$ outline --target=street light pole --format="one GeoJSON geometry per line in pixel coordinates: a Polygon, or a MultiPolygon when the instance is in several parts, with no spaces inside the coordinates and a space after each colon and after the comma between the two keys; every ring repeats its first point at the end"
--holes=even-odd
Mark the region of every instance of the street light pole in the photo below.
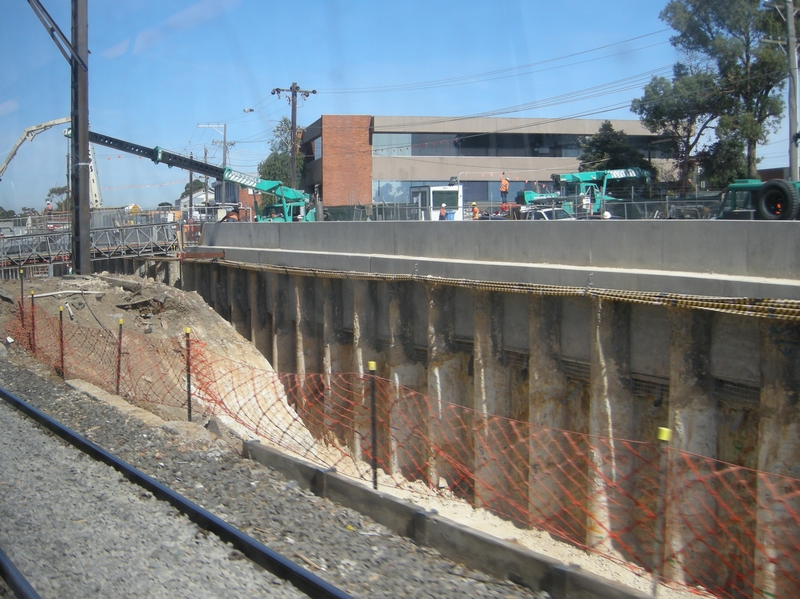
{"type": "Polygon", "coordinates": [[[290,149],[291,167],[291,187],[296,189],[296,150],[297,146],[296,131],[297,126],[296,121],[297,115],[296,111],[298,93],[303,99],[307,98],[312,94],[317,94],[316,90],[304,90],[300,89],[297,83],[293,82],[290,88],[286,89],[278,88],[273,89],[271,94],[276,95],[280,98],[280,93],[284,92],[292,94],[287,97],[292,109],[291,126],[291,145],[290,149]]]}

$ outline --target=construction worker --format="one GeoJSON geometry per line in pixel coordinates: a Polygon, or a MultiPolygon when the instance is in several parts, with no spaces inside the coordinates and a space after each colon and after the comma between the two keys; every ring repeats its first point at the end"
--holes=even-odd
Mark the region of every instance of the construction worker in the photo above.
{"type": "Polygon", "coordinates": [[[501,198],[501,203],[507,203],[508,192],[509,188],[509,181],[504,171],[501,176],[500,186],[499,187],[501,198]]]}
{"type": "Polygon", "coordinates": [[[239,222],[239,211],[238,207],[231,210],[227,212],[225,216],[222,218],[220,222],[239,222]]]}
{"type": "Polygon", "coordinates": [[[439,221],[446,220],[447,215],[446,206],[444,202],[441,206],[439,213],[439,221]]]}
{"type": "Polygon", "coordinates": [[[472,219],[474,220],[478,220],[480,216],[480,212],[477,206],[477,202],[472,202],[471,207],[472,219]]]}

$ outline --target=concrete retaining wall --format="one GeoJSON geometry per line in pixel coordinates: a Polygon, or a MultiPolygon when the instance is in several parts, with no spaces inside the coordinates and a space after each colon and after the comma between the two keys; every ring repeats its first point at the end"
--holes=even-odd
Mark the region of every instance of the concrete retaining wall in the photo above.
{"type": "MultiPolygon", "coordinates": [[[[205,227],[201,251],[224,249],[225,262],[186,259],[180,275],[185,290],[196,290],[244,336],[254,341],[279,372],[366,373],[366,361],[376,360],[379,375],[433,398],[484,413],[580,433],[654,442],[659,425],[674,429],[672,447],[766,472],[800,478],[800,449],[794,431],[800,429],[800,325],[794,322],[667,305],[646,305],[593,297],[503,292],[424,280],[426,274],[471,281],[529,283],[732,297],[800,299],[800,228],[796,223],[635,221],[530,223],[485,221],[477,223],[386,223],[222,224],[205,227]],[[362,273],[420,275],[417,280],[364,280],[362,273]],[[336,271],[341,278],[315,277],[314,269],[336,271]],[[274,271],[274,266],[310,269],[289,274],[274,271]]],[[[469,439],[451,440],[473,451],[475,491],[497,482],[491,464],[480,460],[481,444],[490,442],[475,430],[469,439]]],[[[625,522],[624,514],[611,513],[605,497],[595,491],[573,516],[581,521],[585,510],[597,522],[625,522]]],[[[690,514],[671,512],[666,515],[666,542],[679,552],[684,542],[681,530],[690,514]]],[[[548,457],[533,452],[518,452],[514,467],[523,477],[548,457]]],[[[381,447],[381,461],[403,473],[409,457],[381,447]]],[[[431,462],[426,477],[452,482],[447,464],[431,462]]],[[[534,497],[512,497],[516,504],[545,513],[549,508],[534,497]]],[[[587,528],[584,543],[602,550],[604,541],[587,528]]],[[[730,545],[724,551],[749,552],[749,547],[730,545]]],[[[425,431],[430,438],[446,432],[425,431]]]]}
{"type": "Polygon", "coordinates": [[[525,221],[383,222],[335,222],[270,224],[262,223],[217,224],[205,225],[201,244],[226,249],[226,258],[234,261],[349,271],[429,275],[490,281],[525,282],[544,284],[721,296],[800,299],[800,227],[796,222],[676,221],[642,221],[587,221],[529,222],[525,221]]]}

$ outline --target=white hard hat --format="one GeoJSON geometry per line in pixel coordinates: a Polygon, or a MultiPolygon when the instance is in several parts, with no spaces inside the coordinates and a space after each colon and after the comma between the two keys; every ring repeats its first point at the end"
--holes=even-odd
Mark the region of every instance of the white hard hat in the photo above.
{"type": "Polygon", "coordinates": [[[445,206],[446,208],[446,204],[444,203],[440,206],[444,208],[445,206]]]}
{"type": "Polygon", "coordinates": [[[610,219],[611,217],[611,216],[610,212],[606,211],[602,214],[603,219],[610,219]]]}

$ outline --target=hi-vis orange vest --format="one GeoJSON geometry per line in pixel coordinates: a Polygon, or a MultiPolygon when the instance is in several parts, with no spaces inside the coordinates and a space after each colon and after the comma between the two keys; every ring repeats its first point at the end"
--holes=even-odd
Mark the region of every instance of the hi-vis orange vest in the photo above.
{"type": "Polygon", "coordinates": [[[500,185],[500,188],[499,188],[501,192],[507,192],[509,187],[509,183],[507,179],[503,178],[502,177],[500,185]]]}

